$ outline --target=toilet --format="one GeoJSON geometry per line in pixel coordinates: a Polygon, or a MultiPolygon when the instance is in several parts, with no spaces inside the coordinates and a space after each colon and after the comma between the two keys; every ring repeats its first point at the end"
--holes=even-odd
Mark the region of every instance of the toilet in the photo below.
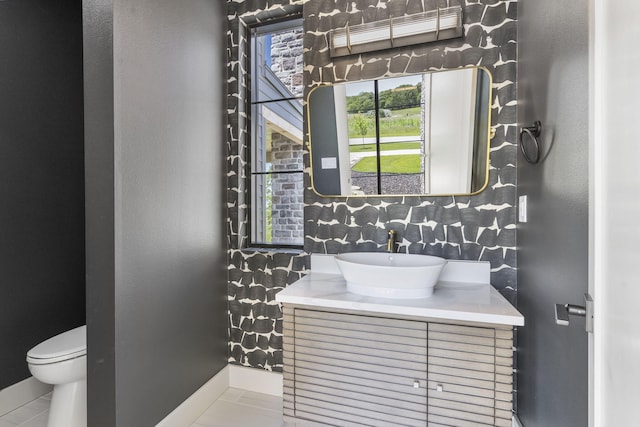
{"type": "Polygon", "coordinates": [[[28,351],[26,359],[28,363],[28,367],[33,377],[43,383],[54,385],[47,427],[87,427],[86,412],[86,326],[81,326],[50,338],[37,345],[28,351]]]}

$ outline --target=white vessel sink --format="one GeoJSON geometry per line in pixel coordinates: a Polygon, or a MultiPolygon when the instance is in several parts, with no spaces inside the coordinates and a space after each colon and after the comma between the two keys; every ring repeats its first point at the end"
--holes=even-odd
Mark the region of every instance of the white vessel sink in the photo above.
{"type": "Polygon", "coordinates": [[[446,263],[445,259],[433,256],[413,254],[404,254],[373,252],[355,252],[337,255],[335,259],[347,283],[347,290],[352,293],[367,296],[402,299],[413,298],[426,298],[431,296],[440,274],[446,263]]]}

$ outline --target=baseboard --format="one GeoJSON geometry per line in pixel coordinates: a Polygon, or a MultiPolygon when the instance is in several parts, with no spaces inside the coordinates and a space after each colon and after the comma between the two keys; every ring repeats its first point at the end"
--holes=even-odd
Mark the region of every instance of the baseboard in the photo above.
{"type": "Polygon", "coordinates": [[[512,427],[523,427],[523,426],[518,417],[514,414],[512,418],[512,427]]]}
{"type": "Polygon", "coordinates": [[[282,396],[283,383],[281,374],[258,369],[233,365],[228,365],[189,397],[161,421],[155,427],[191,426],[219,396],[229,387],[238,388],[278,396],[282,396]]]}
{"type": "Polygon", "coordinates": [[[175,409],[155,426],[157,427],[190,426],[203,414],[212,403],[220,397],[229,386],[229,365],[225,367],[175,409]]]}
{"type": "Polygon", "coordinates": [[[235,365],[229,365],[229,386],[235,388],[243,389],[276,396],[282,396],[283,386],[283,381],[282,374],[265,370],[235,365]]]}
{"type": "Polygon", "coordinates": [[[50,385],[44,384],[32,377],[31,377],[1,390],[0,391],[0,416],[2,416],[50,392],[54,388],[50,385]]]}

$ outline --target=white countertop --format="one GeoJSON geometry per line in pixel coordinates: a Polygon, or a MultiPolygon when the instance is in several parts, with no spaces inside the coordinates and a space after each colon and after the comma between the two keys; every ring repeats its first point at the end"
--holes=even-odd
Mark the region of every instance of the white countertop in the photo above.
{"type": "MultiPolygon", "coordinates": [[[[434,293],[431,297],[412,300],[379,298],[363,296],[348,292],[342,275],[330,268],[315,272],[313,268],[309,274],[277,294],[276,300],[285,304],[303,305],[328,309],[341,309],[385,314],[421,317],[435,319],[452,320],[520,326],[524,326],[524,318],[490,283],[477,283],[441,280],[436,286],[434,293]]],[[[452,276],[443,274],[440,278],[449,278],[452,276]]],[[[458,265],[466,264],[470,262],[459,262],[458,265]]],[[[314,262],[312,257],[312,267],[314,262]]]]}

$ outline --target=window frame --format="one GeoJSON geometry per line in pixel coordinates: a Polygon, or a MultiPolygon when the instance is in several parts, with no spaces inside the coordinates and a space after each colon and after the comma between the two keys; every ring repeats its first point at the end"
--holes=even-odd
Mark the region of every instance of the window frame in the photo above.
{"type": "MultiPolygon", "coordinates": [[[[246,115],[246,143],[244,147],[246,162],[244,173],[246,181],[246,218],[247,222],[246,233],[248,248],[265,249],[276,249],[303,250],[304,244],[304,230],[300,244],[258,242],[254,240],[255,213],[258,209],[254,204],[254,175],[271,175],[278,174],[278,171],[264,172],[255,173],[253,169],[254,164],[255,122],[253,111],[254,104],[259,105],[290,100],[299,100],[304,104],[304,95],[274,100],[260,101],[254,101],[255,84],[253,80],[255,64],[254,37],[284,29],[298,27],[303,29],[303,22],[302,13],[296,13],[284,17],[266,20],[261,22],[257,21],[246,25],[245,35],[246,39],[246,70],[247,76],[246,95],[244,100],[246,115]]],[[[300,173],[303,183],[304,181],[304,164],[300,170],[292,171],[282,171],[279,173],[300,173]]],[[[304,126],[305,120],[304,113],[302,119],[303,123],[301,131],[304,138],[304,126]]],[[[304,209],[304,184],[300,194],[303,200],[303,211],[304,209]]],[[[304,151],[304,140],[301,146],[301,151],[304,151]]]]}

